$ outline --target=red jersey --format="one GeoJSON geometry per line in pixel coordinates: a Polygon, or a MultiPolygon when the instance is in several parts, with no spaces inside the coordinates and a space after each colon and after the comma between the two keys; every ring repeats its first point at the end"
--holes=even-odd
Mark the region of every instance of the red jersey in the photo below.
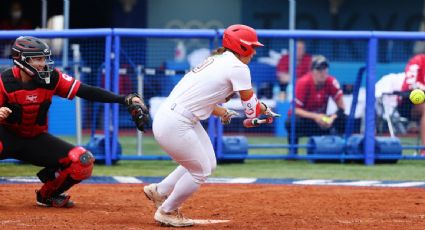
{"type": "MultiPolygon", "coordinates": [[[[333,77],[329,75],[326,80],[324,86],[320,88],[317,88],[314,83],[312,73],[310,72],[305,75],[296,82],[296,93],[295,97],[296,107],[312,112],[321,113],[325,114],[326,113],[328,101],[329,97],[332,97],[334,101],[335,101],[342,97],[343,93],[337,80],[333,77]]],[[[291,111],[288,112],[291,114],[291,111]]]]}
{"type": "Polygon", "coordinates": [[[402,91],[406,91],[419,88],[420,89],[425,90],[425,54],[418,54],[411,58],[408,62],[405,69],[405,79],[402,86],[402,91]]]}
{"type": "Polygon", "coordinates": [[[75,96],[79,88],[81,83],[73,78],[55,69],[51,74],[50,84],[44,85],[40,85],[32,81],[28,83],[23,83],[20,79],[20,69],[14,66],[13,68],[5,71],[0,75],[0,107],[8,107],[12,110],[12,114],[6,119],[0,122],[0,124],[18,135],[22,137],[33,137],[48,131],[47,122],[47,115],[54,94],[64,98],[73,99],[75,96]]]}
{"type": "Polygon", "coordinates": [[[10,20],[5,20],[1,22],[0,23],[0,29],[3,30],[28,30],[33,29],[33,27],[28,20],[22,19],[17,22],[13,22],[13,21],[9,19],[10,20]]]}
{"type": "MultiPolygon", "coordinates": [[[[295,64],[297,64],[296,69],[296,75],[297,79],[301,78],[301,77],[309,72],[311,65],[312,60],[312,56],[308,54],[304,54],[300,61],[295,64]]],[[[279,62],[276,68],[278,72],[284,72],[288,73],[289,71],[289,55],[283,55],[279,61],[279,62]]]]}

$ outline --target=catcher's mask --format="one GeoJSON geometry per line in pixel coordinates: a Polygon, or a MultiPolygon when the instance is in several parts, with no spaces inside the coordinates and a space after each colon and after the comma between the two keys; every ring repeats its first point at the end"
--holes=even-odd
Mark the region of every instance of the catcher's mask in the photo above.
{"type": "Polygon", "coordinates": [[[37,82],[41,84],[50,84],[50,77],[53,70],[52,66],[54,63],[51,59],[51,50],[49,46],[44,42],[37,38],[29,36],[19,36],[15,41],[12,47],[11,56],[13,61],[15,65],[29,75],[33,79],[37,82]],[[43,69],[39,70],[34,66],[30,64],[31,60],[38,57],[44,57],[42,65],[44,65],[43,69]]]}

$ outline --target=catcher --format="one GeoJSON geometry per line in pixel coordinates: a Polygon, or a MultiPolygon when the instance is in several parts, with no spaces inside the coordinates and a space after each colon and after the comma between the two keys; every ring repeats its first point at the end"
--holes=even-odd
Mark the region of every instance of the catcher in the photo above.
{"type": "Polygon", "coordinates": [[[71,100],[76,96],[87,100],[108,103],[119,103],[127,106],[139,130],[143,131],[143,126],[148,120],[148,111],[142,99],[135,94],[124,96],[117,95],[98,87],[89,86],[58,70],[52,68],[51,51],[47,44],[35,37],[23,36],[16,39],[12,47],[12,58],[14,66],[0,74],[0,159],[14,158],[43,168],[36,174],[43,184],[36,192],[36,205],[51,207],[71,207],[75,204],[70,200],[70,196],[64,193],[74,185],[91,176],[95,159],[91,153],[84,148],[70,144],[48,133],[47,115],[54,94],[71,100]]]}

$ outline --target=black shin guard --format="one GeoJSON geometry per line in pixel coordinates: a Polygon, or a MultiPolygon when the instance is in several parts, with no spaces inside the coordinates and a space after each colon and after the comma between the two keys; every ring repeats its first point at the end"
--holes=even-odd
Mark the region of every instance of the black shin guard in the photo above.
{"type": "Polygon", "coordinates": [[[46,183],[47,181],[54,180],[55,178],[55,171],[56,173],[57,169],[48,168],[44,168],[37,173],[37,177],[39,178],[41,182],[46,183]]]}
{"type": "Polygon", "coordinates": [[[52,196],[56,196],[61,194],[68,190],[73,186],[81,182],[80,180],[75,180],[68,176],[63,183],[52,195],[52,196]]]}

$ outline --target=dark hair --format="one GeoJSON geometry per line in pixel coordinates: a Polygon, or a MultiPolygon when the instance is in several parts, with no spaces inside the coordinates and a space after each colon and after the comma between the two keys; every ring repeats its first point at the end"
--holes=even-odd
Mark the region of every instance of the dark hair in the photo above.
{"type": "Polygon", "coordinates": [[[317,55],[313,57],[311,67],[312,70],[316,69],[317,70],[321,70],[329,68],[329,63],[325,56],[321,55],[317,55]]]}
{"type": "Polygon", "coordinates": [[[227,49],[223,47],[220,47],[218,48],[211,53],[212,56],[217,55],[223,54],[227,49]]]}
{"type": "Polygon", "coordinates": [[[227,48],[223,47],[220,47],[216,49],[217,50],[212,51],[211,56],[220,55],[227,51],[229,51],[233,53],[238,57],[240,56],[239,54],[227,48]]]}

